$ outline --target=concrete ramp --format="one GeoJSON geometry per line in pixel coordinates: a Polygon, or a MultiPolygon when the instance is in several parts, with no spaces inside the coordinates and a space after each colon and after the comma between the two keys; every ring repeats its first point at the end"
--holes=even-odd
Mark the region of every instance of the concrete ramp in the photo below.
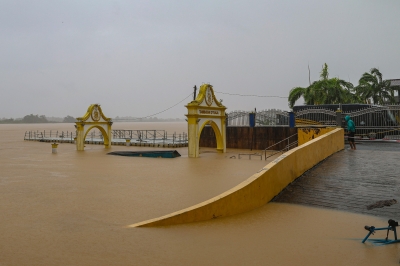
{"type": "Polygon", "coordinates": [[[246,180],[229,190],[215,197],[201,203],[167,215],[153,219],[130,225],[128,227],[160,226],[202,221],[209,220],[232,215],[249,211],[268,203],[271,199],[277,195],[289,184],[309,169],[332,154],[344,149],[344,129],[337,128],[302,145],[283,154],[272,162],[268,164],[246,180]]]}

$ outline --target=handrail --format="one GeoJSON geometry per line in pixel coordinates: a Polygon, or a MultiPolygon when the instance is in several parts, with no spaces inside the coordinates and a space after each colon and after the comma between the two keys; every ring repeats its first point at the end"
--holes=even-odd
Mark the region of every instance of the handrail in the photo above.
{"type": "Polygon", "coordinates": [[[297,133],[294,134],[274,144],[270,146],[265,149],[264,148],[265,160],[270,157],[278,153],[283,151],[284,150],[290,150],[291,146],[296,145],[297,145],[298,141],[297,140],[291,143],[290,142],[290,138],[291,138],[297,135],[297,133]],[[285,148],[267,157],[267,150],[276,145],[285,141],[287,140],[288,144],[285,147],[285,148]]]}
{"type": "Polygon", "coordinates": [[[265,160],[270,157],[274,156],[274,155],[284,151],[287,151],[294,147],[297,147],[298,141],[294,141],[296,142],[292,142],[291,144],[285,146],[285,148],[272,154],[271,154],[267,157],[265,157],[265,160]]]}

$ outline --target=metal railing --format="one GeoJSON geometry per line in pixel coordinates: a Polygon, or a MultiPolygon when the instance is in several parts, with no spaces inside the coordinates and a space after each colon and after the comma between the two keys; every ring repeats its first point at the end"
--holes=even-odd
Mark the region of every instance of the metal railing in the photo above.
{"type": "Polygon", "coordinates": [[[343,113],[342,118],[342,126],[345,127],[345,123],[344,118],[348,114],[354,122],[356,126],[356,136],[363,139],[393,139],[400,140],[400,105],[387,105],[385,106],[371,106],[370,108],[366,108],[350,112],[343,113]]]}
{"type": "Polygon", "coordinates": [[[400,105],[375,105],[365,106],[356,110],[339,113],[330,109],[314,106],[307,107],[307,109],[303,109],[295,113],[296,121],[296,126],[304,125],[305,126],[311,125],[322,126],[320,125],[329,126],[339,126],[344,128],[346,127],[345,116],[349,115],[356,125],[356,136],[360,139],[387,139],[400,140],[400,105]],[[340,125],[337,124],[337,115],[340,115],[339,121],[341,121],[340,125]]]}
{"type": "Polygon", "coordinates": [[[76,132],[68,131],[49,130],[49,131],[44,130],[42,131],[37,130],[35,131],[26,131],[24,136],[24,140],[42,140],[46,139],[53,140],[69,140],[72,142],[73,140],[76,136],[76,132]]]}
{"type": "MultiPolygon", "coordinates": [[[[279,153],[282,153],[291,149],[297,147],[298,143],[297,136],[298,134],[296,133],[270,146],[265,149],[264,150],[264,157],[266,161],[267,159],[267,158],[271,157],[279,153]],[[269,151],[269,149],[281,143],[286,143],[284,148],[278,151],[274,150],[273,149],[274,153],[270,154],[267,157],[267,151],[269,151]],[[290,141],[292,137],[296,137],[296,140],[292,141],[290,141]]],[[[238,154],[238,159],[241,159],[242,156],[249,156],[249,159],[251,159],[253,155],[254,156],[260,157],[260,160],[262,160],[262,153],[242,153],[238,154]]]]}
{"type": "MultiPolygon", "coordinates": [[[[259,127],[264,126],[289,126],[289,113],[286,111],[275,109],[268,109],[264,110],[255,112],[255,121],[255,126],[259,127]]],[[[254,112],[244,111],[233,111],[228,113],[227,114],[227,126],[250,126],[249,114],[254,112]]]]}
{"type": "MultiPolygon", "coordinates": [[[[169,134],[163,130],[112,130],[113,140],[121,141],[125,142],[127,139],[132,140],[139,143],[168,144],[184,144],[188,143],[188,136],[186,132],[180,133],[175,133],[169,134]]],[[[46,130],[41,131],[37,130],[35,131],[26,131],[24,136],[24,140],[37,140],[64,141],[73,142],[76,136],[76,132],[70,131],[65,131],[51,130],[46,132],[46,130]]],[[[85,141],[92,141],[100,142],[104,141],[102,131],[93,129],[86,136],[85,141]]]]}
{"type": "Polygon", "coordinates": [[[252,156],[256,156],[260,157],[260,160],[262,160],[262,154],[260,153],[255,153],[249,154],[242,153],[238,154],[238,159],[241,159],[241,156],[249,156],[250,161],[251,159],[252,156]]]}
{"type": "Polygon", "coordinates": [[[141,143],[144,142],[153,142],[153,144],[157,143],[161,143],[165,144],[165,142],[174,144],[177,143],[188,143],[188,138],[187,133],[183,132],[178,134],[175,132],[172,134],[168,134],[168,132],[164,130],[112,130],[113,139],[127,139],[134,140],[141,143]]]}
{"type": "Polygon", "coordinates": [[[265,160],[270,157],[271,157],[276,154],[286,151],[287,151],[295,147],[297,147],[298,142],[297,137],[295,141],[290,142],[290,139],[298,135],[297,133],[296,133],[270,146],[265,149],[264,150],[264,154],[265,160]],[[277,151],[273,150],[276,151],[272,154],[269,154],[269,156],[267,156],[267,151],[271,148],[283,142],[286,142],[285,148],[281,150],[277,151]]]}
{"type": "Polygon", "coordinates": [[[323,125],[336,126],[336,112],[332,110],[316,106],[310,106],[309,108],[301,110],[295,113],[296,125],[297,126],[306,125],[323,125]]]}

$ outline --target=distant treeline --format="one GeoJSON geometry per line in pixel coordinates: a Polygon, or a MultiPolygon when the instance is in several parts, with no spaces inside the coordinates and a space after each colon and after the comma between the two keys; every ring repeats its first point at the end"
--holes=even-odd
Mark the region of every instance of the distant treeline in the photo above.
{"type": "MultiPolygon", "coordinates": [[[[35,115],[31,114],[25,116],[22,118],[12,119],[14,118],[0,118],[0,124],[29,123],[73,123],[77,120],[73,117],[68,115],[64,118],[54,117],[47,117],[43,115],[35,115]]],[[[121,122],[125,121],[134,122],[175,122],[184,121],[183,119],[175,118],[170,118],[164,119],[155,117],[145,118],[123,117],[117,117],[112,120],[116,122],[120,121],[121,122]]]]}
{"type": "Polygon", "coordinates": [[[15,119],[11,118],[7,119],[7,118],[0,119],[0,124],[5,124],[24,123],[52,123],[56,122],[67,123],[72,123],[76,121],[77,120],[73,117],[68,115],[62,119],[58,119],[61,121],[48,120],[44,115],[35,115],[32,114],[24,116],[22,119],[15,119]]]}

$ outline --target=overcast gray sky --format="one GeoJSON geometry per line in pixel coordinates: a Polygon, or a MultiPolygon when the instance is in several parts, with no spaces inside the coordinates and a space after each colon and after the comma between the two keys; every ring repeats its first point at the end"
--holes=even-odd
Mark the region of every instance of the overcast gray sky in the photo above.
{"type": "MultiPolygon", "coordinates": [[[[100,103],[106,116],[110,117],[121,116],[143,117],[161,111],[181,101],[193,91],[192,86],[211,83],[216,91],[229,93],[286,96],[293,87],[308,85],[308,64],[311,70],[311,80],[317,80],[322,66],[325,61],[329,67],[330,76],[349,80],[356,85],[362,74],[374,67],[379,68],[385,79],[400,78],[400,0],[346,0],[324,1],[318,0],[284,1],[253,0],[241,1],[190,0],[146,1],[131,0],[127,1],[78,0],[74,1],[40,0],[31,1],[3,0],[0,4],[0,117],[22,117],[30,113],[49,116],[82,116],[91,103],[100,103]]],[[[261,98],[232,96],[216,93],[217,99],[222,99],[227,111],[277,108],[288,110],[287,99],[279,98],[261,98]]],[[[183,118],[186,111],[185,105],[192,97],[157,117],[183,118]]]]}

